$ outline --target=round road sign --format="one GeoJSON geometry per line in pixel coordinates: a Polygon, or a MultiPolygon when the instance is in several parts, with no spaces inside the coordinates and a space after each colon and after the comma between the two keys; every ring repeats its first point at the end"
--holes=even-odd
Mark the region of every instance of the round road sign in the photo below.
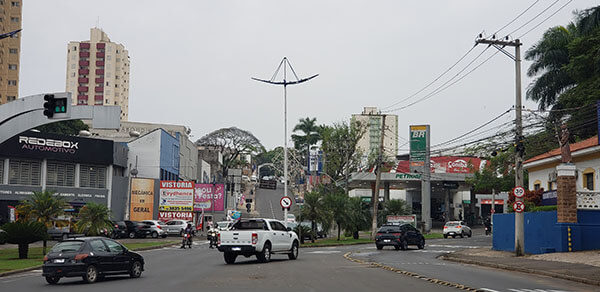
{"type": "Polygon", "coordinates": [[[522,213],[523,212],[525,208],[525,204],[521,201],[516,201],[515,203],[514,201],[513,207],[514,211],[518,213],[522,213]]]}
{"type": "Polygon", "coordinates": [[[519,186],[515,187],[513,192],[515,196],[515,197],[520,198],[522,198],[523,197],[525,193],[525,189],[523,187],[519,186]]]}
{"type": "Polygon", "coordinates": [[[291,197],[285,196],[281,198],[280,203],[281,207],[284,208],[288,208],[290,207],[292,203],[292,199],[290,198],[291,197]]]}

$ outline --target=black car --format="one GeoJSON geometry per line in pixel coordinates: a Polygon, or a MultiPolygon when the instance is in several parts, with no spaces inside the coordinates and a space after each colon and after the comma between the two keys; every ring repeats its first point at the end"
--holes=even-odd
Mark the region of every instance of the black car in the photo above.
{"type": "Polygon", "coordinates": [[[84,238],[76,238],[70,239],[57,243],[44,258],[43,271],[42,276],[44,276],[49,284],[57,284],[61,277],[74,277],[81,276],[85,282],[92,283],[108,275],[123,274],[128,274],[133,278],[139,278],[144,268],[144,259],[140,254],[130,251],[119,243],[111,239],[100,237],[86,237],[84,238]]]}
{"type": "Polygon", "coordinates": [[[419,230],[415,228],[409,224],[404,224],[402,225],[384,225],[378,230],[376,235],[375,242],[377,249],[380,250],[385,246],[394,246],[396,250],[400,249],[404,250],[408,249],[408,245],[417,245],[418,249],[423,249],[425,246],[425,241],[424,237],[419,230]]]}
{"type": "Polygon", "coordinates": [[[141,222],[135,221],[125,220],[123,221],[119,221],[115,222],[112,234],[112,238],[144,238],[151,234],[151,228],[145,224],[141,222]]]}

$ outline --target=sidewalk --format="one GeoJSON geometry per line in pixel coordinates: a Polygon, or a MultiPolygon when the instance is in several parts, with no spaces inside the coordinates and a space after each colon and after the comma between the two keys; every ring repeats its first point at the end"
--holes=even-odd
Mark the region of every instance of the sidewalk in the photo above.
{"type": "Polygon", "coordinates": [[[487,248],[478,248],[474,249],[470,249],[444,255],[440,257],[441,259],[458,262],[508,270],[542,275],[574,281],[594,285],[600,286],[600,250],[565,253],[554,253],[517,257],[511,252],[494,251],[487,248]]]}

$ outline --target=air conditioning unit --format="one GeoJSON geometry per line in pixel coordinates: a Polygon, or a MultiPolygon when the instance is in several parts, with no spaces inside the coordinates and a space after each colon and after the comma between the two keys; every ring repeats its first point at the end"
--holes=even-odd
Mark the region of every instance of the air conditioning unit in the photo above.
{"type": "Polygon", "coordinates": [[[551,182],[556,182],[557,178],[557,173],[558,172],[554,171],[548,174],[548,181],[551,182]]]}

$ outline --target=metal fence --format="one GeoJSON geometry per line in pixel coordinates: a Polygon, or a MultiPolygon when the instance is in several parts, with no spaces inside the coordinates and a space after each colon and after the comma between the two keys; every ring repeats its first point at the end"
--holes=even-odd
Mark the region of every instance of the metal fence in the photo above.
{"type": "Polygon", "coordinates": [[[600,210],[600,192],[588,191],[578,191],[577,194],[577,208],[581,210],[600,210]]]}

